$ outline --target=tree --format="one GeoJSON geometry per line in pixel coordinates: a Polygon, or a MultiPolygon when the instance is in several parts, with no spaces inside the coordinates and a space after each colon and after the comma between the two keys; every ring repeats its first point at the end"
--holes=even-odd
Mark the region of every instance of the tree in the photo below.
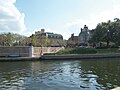
{"type": "Polygon", "coordinates": [[[32,36],[30,36],[32,45],[35,46],[36,46],[37,39],[35,34],[32,34],[32,36]]]}
{"type": "Polygon", "coordinates": [[[0,34],[0,46],[5,46],[5,39],[4,34],[0,34]]]}
{"type": "Polygon", "coordinates": [[[6,33],[0,34],[0,45],[3,46],[12,46],[13,44],[13,37],[12,33],[8,32],[10,33],[6,33]]]}
{"type": "Polygon", "coordinates": [[[10,32],[6,34],[7,45],[10,46],[12,46],[13,42],[13,36],[10,32]]]}
{"type": "Polygon", "coordinates": [[[10,33],[6,33],[0,34],[0,46],[25,46],[27,41],[28,41],[27,37],[22,35],[12,33],[8,32],[10,33]]]}
{"type": "Polygon", "coordinates": [[[120,19],[116,18],[115,18],[113,22],[109,20],[107,21],[109,22],[103,22],[98,24],[96,28],[95,28],[91,39],[89,40],[93,43],[106,42],[107,42],[107,46],[109,46],[109,42],[112,42],[116,44],[116,45],[120,45],[120,38],[119,40],[120,36],[120,19]]]}

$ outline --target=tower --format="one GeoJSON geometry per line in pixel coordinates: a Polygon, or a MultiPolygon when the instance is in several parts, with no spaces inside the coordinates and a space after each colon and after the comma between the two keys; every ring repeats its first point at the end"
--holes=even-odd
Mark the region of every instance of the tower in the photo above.
{"type": "Polygon", "coordinates": [[[88,42],[90,38],[89,30],[87,26],[85,24],[83,30],[81,27],[81,32],[79,34],[79,39],[78,37],[79,43],[79,45],[82,46],[87,46],[88,44],[88,42]]]}

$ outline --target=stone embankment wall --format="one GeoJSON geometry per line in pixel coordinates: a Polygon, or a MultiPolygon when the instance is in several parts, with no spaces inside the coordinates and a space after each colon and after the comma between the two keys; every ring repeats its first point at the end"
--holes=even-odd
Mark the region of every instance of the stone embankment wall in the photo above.
{"type": "Polygon", "coordinates": [[[20,57],[18,56],[23,57],[28,57],[32,56],[32,47],[30,46],[1,46],[0,49],[0,57],[20,57]]]}
{"type": "Polygon", "coordinates": [[[62,49],[65,49],[62,47],[39,47],[25,46],[1,46],[0,49],[0,57],[17,57],[15,56],[20,57],[18,56],[23,57],[39,57],[45,53],[54,53],[62,49]]]}
{"type": "Polygon", "coordinates": [[[55,53],[59,51],[60,50],[64,49],[64,47],[33,47],[33,51],[32,54],[33,52],[33,57],[39,57],[45,53],[55,53]]]}

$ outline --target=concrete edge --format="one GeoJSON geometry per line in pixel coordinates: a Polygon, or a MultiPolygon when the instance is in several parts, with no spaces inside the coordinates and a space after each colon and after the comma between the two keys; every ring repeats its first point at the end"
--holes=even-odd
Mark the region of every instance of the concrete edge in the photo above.
{"type": "Polygon", "coordinates": [[[38,57],[6,57],[4,58],[0,58],[0,62],[3,61],[36,61],[41,59],[38,57]]]}
{"type": "Polygon", "coordinates": [[[80,59],[78,60],[83,59],[96,59],[109,58],[120,58],[120,54],[118,53],[113,53],[115,54],[111,53],[113,54],[75,54],[61,55],[44,55],[39,58],[42,60],[61,60],[74,59],[80,59]]]}
{"type": "Polygon", "coordinates": [[[43,55],[40,57],[8,57],[0,58],[0,61],[31,61],[46,60],[72,60],[79,59],[77,60],[90,59],[97,59],[112,58],[120,58],[120,53],[111,53],[107,54],[75,54],[61,55],[43,55]]]}

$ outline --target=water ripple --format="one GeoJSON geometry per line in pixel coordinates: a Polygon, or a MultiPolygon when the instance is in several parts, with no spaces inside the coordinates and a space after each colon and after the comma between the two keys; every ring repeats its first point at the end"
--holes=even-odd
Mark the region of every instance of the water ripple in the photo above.
{"type": "Polygon", "coordinates": [[[112,89],[112,88],[120,86],[119,77],[120,79],[120,71],[118,67],[119,65],[120,67],[120,60],[104,61],[81,61],[77,60],[71,61],[54,61],[50,60],[52,61],[43,61],[31,62],[33,61],[27,62],[12,62],[14,63],[9,62],[2,64],[4,63],[0,62],[0,90],[101,90],[112,89]]]}

